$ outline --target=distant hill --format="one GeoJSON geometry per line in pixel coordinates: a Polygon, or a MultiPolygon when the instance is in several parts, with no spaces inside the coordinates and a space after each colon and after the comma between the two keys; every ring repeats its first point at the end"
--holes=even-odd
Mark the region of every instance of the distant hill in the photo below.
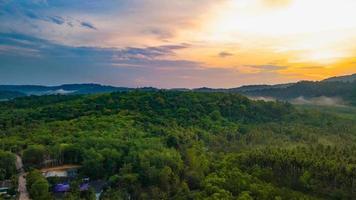
{"type": "Polygon", "coordinates": [[[19,97],[26,96],[26,94],[20,92],[12,91],[0,91],[0,101],[2,100],[6,100],[15,98],[19,97]]]}
{"type": "MultiPolygon", "coordinates": [[[[233,88],[211,88],[205,87],[193,89],[193,91],[200,92],[221,92],[240,93],[246,93],[254,91],[257,91],[276,88],[285,88],[294,84],[295,83],[290,83],[286,84],[268,85],[249,85],[233,88]]],[[[180,89],[181,91],[183,90],[181,89],[180,89]]]]}
{"type": "Polygon", "coordinates": [[[119,91],[127,91],[131,88],[121,87],[108,86],[97,84],[64,84],[66,85],[55,86],[51,86],[29,85],[0,85],[0,91],[11,91],[23,93],[27,95],[39,95],[60,94],[88,94],[103,93],[119,91]]]}
{"type": "Polygon", "coordinates": [[[304,99],[309,100],[316,100],[316,98],[322,98],[326,97],[330,99],[332,98],[340,103],[340,99],[344,101],[347,104],[352,104],[356,105],[356,82],[322,81],[318,82],[306,81],[302,81],[297,83],[291,84],[290,86],[283,88],[270,88],[241,92],[247,96],[260,97],[272,97],[276,99],[283,100],[292,101],[296,103],[301,101],[295,101],[304,99]]]}
{"type": "Polygon", "coordinates": [[[356,74],[352,74],[352,75],[341,76],[337,77],[333,77],[323,80],[325,82],[339,82],[337,81],[342,82],[352,82],[356,81],[356,74]]]}
{"type": "MultiPolygon", "coordinates": [[[[186,91],[205,92],[209,93],[213,92],[234,93],[239,93],[251,97],[252,99],[269,100],[274,100],[272,99],[304,104],[309,103],[324,104],[328,105],[337,104],[351,104],[356,105],[356,74],[346,76],[334,77],[320,81],[301,81],[296,83],[292,83],[271,85],[250,85],[233,88],[211,88],[205,87],[193,89],[182,88],[170,89],[176,91],[186,91]]],[[[159,89],[151,87],[138,88],[117,87],[90,83],[88,84],[68,84],[57,86],[22,85],[0,85],[0,91],[7,92],[6,98],[13,98],[26,95],[39,95],[62,94],[88,94],[105,93],[136,90],[145,91],[155,91],[159,89]],[[13,92],[13,95],[9,95],[9,92],[13,92]]]]}
{"type": "Polygon", "coordinates": [[[286,84],[267,85],[254,85],[240,86],[242,87],[227,89],[231,92],[246,93],[247,93],[255,91],[258,91],[270,89],[277,89],[286,88],[294,84],[295,83],[288,83],[286,84]]]}
{"type": "Polygon", "coordinates": [[[292,103],[299,104],[335,105],[356,105],[356,74],[352,75],[329,78],[322,81],[302,81],[295,83],[271,85],[249,85],[236,88],[224,89],[202,88],[194,89],[194,91],[203,92],[220,92],[239,93],[248,96],[253,99],[260,100],[277,100],[288,101],[292,103]]]}

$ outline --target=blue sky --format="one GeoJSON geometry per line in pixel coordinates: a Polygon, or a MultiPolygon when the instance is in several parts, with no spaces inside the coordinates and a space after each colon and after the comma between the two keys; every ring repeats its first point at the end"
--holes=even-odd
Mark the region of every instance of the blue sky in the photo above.
{"type": "Polygon", "coordinates": [[[271,21],[285,12],[297,12],[300,7],[311,13],[319,5],[297,4],[292,0],[182,0],[178,1],[142,0],[0,0],[0,84],[33,84],[54,85],[68,83],[98,83],[132,87],[151,86],[164,88],[181,87],[232,87],[247,84],[292,82],[303,79],[318,80],[329,76],[356,72],[355,66],[349,63],[355,63],[355,49],[348,44],[355,39],[356,27],[350,18],[354,16],[351,11],[356,4],[349,0],[343,0],[345,5],[339,8],[336,0],[330,0],[330,4],[324,3],[324,9],[339,9],[340,17],[335,20],[335,26],[315,20],[303,26],[288,26],[289,20],[295,23],[299,16],[293,16],[283,21],[271,21]],[[320,43],[320,30],[324,30],[322,39],[325,43],[320,43]],[[265,25],[275,28],[274,33],[269,29],[265,29],[265,25]],[[317,30],[315,24],[322,24],[317,30]],[[286,29],[278,29],[282,24],[286,29]],[[252,20],[256,25],[250,24],[252,20]]]}

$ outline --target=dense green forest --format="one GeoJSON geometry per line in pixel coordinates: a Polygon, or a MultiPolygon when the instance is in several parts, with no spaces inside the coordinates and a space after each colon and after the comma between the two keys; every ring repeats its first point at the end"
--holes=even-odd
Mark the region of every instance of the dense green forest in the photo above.
{"type": "MultiPolygon", "coordinates": [[[[43,167],[46,160],[51,160],[53,164],[81,164],[80,176],[107,181],[107,186],[101,197],[102,200],[132,199],[198,199],[255,200],[344,199],[356,199],[356,125],[351,108],[346,112],[332,109],[312,107],[296,107],[286,102],[275,102],[253,101],[239,94],[166,91],[131,91],[107,94],[63,96],[59,95],[25,97],[0,103],[0,180],[8,179],[16,175],[15,164],[15,153],[22,156],[28,175],[28,188],[33,199],[51,199],[51,184],[34,169],[43,167]]],[[[93,199],[93,195],[72,191],[66,195],[65,199],[93,199]]]]}

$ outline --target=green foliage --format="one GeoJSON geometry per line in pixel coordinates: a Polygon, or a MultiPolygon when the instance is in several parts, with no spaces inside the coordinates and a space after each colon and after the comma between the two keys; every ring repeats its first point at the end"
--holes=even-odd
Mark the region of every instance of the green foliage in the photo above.
{"type": "MultiPolygon", "coordinates": [[[[251,197],[249,192],[240,192],[242,193],[238,196],[237,200],[253,200],[253,198],[251,197]]],[[[277,196],[275,199],[278,198],[277,196]]]]}
{"type": "MultiPolygon", "coordinates": [[[[0,127],[2,150],[10,150],[22,153],[24,162],[27,169],[66,164],[81,164],[80,177],[87,176],[93,179],[107,180],[107,185],[102,196],[103,200],[120,199],[256,199],[260,200],[283,199],[351,199],[355,193],[356,137],[356,127],[355,118],[346,117],[338,112],[305,108],[299,109],[287,103],[275,102],[252,101],[240,95],[233,94],[162,91],[150,92],[133,91],[118,93],[82,96],[47,96],[22,98],[11,101],[0,103],[0,127]]],[[[38,171],[31,171],[27,178],[30,195],[47,196],[48,186],[38,171]]],[[[65,199],[93,199],[93,191],[80,192],[75,189],[66,195],[65,199]]],[[[77,188],[78,182],[74,182],[72,188],[77,188]]],[[[0,168],[6,168],[1,164],[3,158],[0,158],[0,168]]],[[[348,110],[348,116],[352,116],[352,110],[348,110]]]]}
{"type": "Polygon", "coordinates": [[[29,172],[26,178],[27,182],[27,188],[32,199],[41,200],[48,200],[52,199],[50,194],[49,191],[49,185],[47,181],[38,170],[34,170],[30,172],[29,172]]]}
{"type": "Polygon", "coordinates": [[[65,200],[95,200],[96,198],[94,190],[92,188],[88,188],[90,189],[86,191],[80,191],[79,188],[79,182],[76,180],[70,182],[70,191],[65,194],[64,199],[65,200]]]}
{"type": "Polygon", "coordinates": [[[16,159],[15,155],[9,152],[3,151],[0,150],[0,181],[7,179],[9,179],[14,175],[16,174],[16,164],[15,166],[16,159]]]}
{"type": "Polygon", "coordinates": [[[33,146],[29,146],[23,153],[23,161],[26,168],[37,167],[43,162],[45,151],[45,147],[41,145],[31,145],[33,146]]]}

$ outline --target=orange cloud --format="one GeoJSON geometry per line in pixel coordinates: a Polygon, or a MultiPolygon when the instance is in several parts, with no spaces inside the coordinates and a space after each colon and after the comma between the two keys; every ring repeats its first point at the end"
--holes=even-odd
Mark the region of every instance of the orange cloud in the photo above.
{"type": "Polygon", "coordinates": [[[292,3],[293,0],[263,0],[263,3],[268,6],[275,7],[282,7],[287,6],[292,3]]]}

